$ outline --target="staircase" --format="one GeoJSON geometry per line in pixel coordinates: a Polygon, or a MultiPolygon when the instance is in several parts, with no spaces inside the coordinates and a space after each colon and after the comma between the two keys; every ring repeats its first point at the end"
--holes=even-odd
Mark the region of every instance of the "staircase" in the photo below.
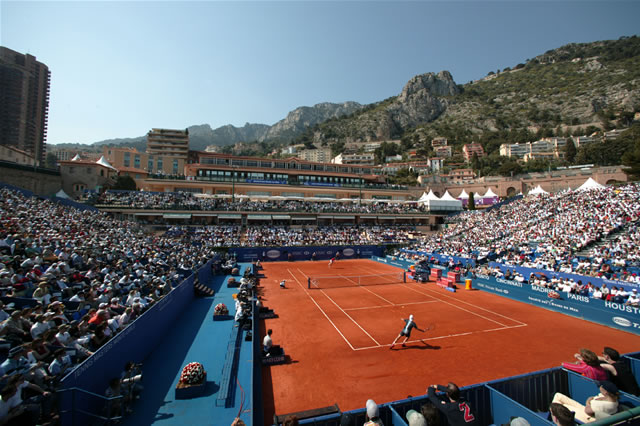
{"type": "Polygon", "coordinates": [[[576,256],[586,257],[590,257],[589,253],[592,249],[601,247],[606,245],[616,240],[620,235],[625,234],[628,230],[624,227],[622,227],[617,230],[615,230],[605,237],[591,244],[587,245],[584,249],[579,252],[575,253],[576,256]]]}

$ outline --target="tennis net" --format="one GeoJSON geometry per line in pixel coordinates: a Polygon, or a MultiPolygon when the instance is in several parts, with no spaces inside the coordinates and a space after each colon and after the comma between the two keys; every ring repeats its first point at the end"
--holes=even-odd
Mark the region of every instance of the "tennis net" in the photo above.
{"type": "Polygon", "coordinates": [[[367,286],[376,285],[406,283],[406,277],[405,272],[398,272],[394,273],[369,275],[345,276],[326,276],[308,277],[308,289],[322,289],[348,287],[367,286]]]}

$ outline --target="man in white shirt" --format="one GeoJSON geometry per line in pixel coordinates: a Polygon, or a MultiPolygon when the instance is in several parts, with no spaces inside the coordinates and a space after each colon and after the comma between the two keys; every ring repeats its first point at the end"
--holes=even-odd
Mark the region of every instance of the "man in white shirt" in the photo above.
{"type": "Polygon", "coordinates": [[[633,306],[635,307],[639,307],[640,305],[640,296],[639,298],[637,289],[633,289],[626,302],[625,301],[625,305],[633,306]]]}
{"type": "Polygon", "coordinates": [[[272,346],[272,337],[271,339],[272,330],[268,329],[267,333],[264,338],[263,341],[263,352],[266,357],[270,356],[270,354],[272,346]]]}

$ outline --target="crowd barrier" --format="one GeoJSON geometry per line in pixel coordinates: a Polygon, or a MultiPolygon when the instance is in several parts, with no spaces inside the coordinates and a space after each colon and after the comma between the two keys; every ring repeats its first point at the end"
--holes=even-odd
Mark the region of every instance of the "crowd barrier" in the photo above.
{"type": "MultiPolygon", "coordinates": [[[[92,417],[102,414],[104,401],[90,394],[103,395],[111,378],[120,376],[127,361],[141,363],[163,339],[166,330],[174,324],[176,319],[194,298],[193,284],[196,275],[192,274],[166,296],[155,304],[87,359],[76,367],[63,378],[60,384],[60,409],[63,425],[83,425],[93,423],[92,417]],[[63,391],[73,389],[78,391],[63,391]]],[[[212,276],[211,267],[212,260],[195,272],[201,282],[209,282],[212,276]]]]}
{"type": "Polygon", "coordinates": [[[370,258],[373,256],[382,256],[385,250],[385,246],[375,245],[366,245],[364,246],[355,245],[351,246],[322,246],[280,247],[259,247],[251,248],[247,247],[233,248],[229,249],[229,253],[235,257],[238,262],[252,262],[258,260],[262,262],[271,261],[293,261],[312,260],[314,252],[316,260],[327,260],[340,253],[340,259],[370,258]]]}
{"type": "MultiPolygon", "coordinates": [[[[597,382],[560,367],[554,368],[496,380],[461,388],[461,395],[469,404],[473,411],[478,426],[509,424],[512,418],[517,417],[525,418],[533,426],[553,425],[549,417],[549,406],[556,392],[560,392],[583,404],[588,397],[599,394],[597,382]]],[[[406,415],[409,410],[420,411],[420,407],[429,400],[426,394],[379,405],[380,418],[385,425],[408,426],[406,415]]],[[[620,420],[628,420],[630,425],[640,414],[640,397],[620,392],[620,403],[624,405],[618,414],[591,424],[605,425],[616,424],[620,420]]],[[[342,412],[330,415],[303,420],[300,424],[323,426],[339,426],[342,412]]],[[[364,424],[366,420],[365,408],[347,411],[355,420],[352,424],[364,424]]],[[[640,378],[636,372],[636,379],[640,378]]]]}
{"type": "Polygon", "coordinates": [[[508,270],[517,272],[521,274],[528,280],[530,275],[533,273],[537,275],[543,274],[549,278],[555,278],[572,279],[576,282],[580,281],[584,284],[591,283],[600,288],[604,283],[610,288],[613,286],[626,288],[624,289],[630,292],[633,288],[640,289],[640,284],[624,281],[615,280],[597,277],[588,276],[570,273],[558,272],[550,270],[544,270],[522,266],[508,265],[495,262],[489,262],[489,266],[493,268],[498,267],[504,272],[508,270]]]}

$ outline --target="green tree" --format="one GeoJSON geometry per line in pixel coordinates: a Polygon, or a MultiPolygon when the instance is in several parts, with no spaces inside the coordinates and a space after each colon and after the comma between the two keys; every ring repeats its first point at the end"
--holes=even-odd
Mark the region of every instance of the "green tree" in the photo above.
{"type": "Polygon", "coordinates": [[[622,165],[627,166],[624,170],[631,180],[640,180],[640,124],[636,124],[620,135],[619,139],[629,141],[629,147],[622,157],[622,165]]]}
{"type": "Polygon", "coordinates": [[[577,148],[576,150],[575,144],[572,138],[568,137],[566,143],[564,151],[565,155],[565,159],[569,164],[573,164],[577,153],[577,148]]]}
{"type": "Polygon", "coordinates": [[[474,152],[472,158],[471,162],[471,166],[474,171],[479,171],[480,169],[480,161],[478,156],[476,152],[474,152]]]}
{"type": "Polygon", "coordinates": [[[45,161],[45,166],[48,168],[53,168],[51,169],[57,168],[58,163],[57,162],[57,157],[52,153],[47,153],[45,161]]]}
{"type": "Polygon", "coordinates": [[[522,172],[522,167],[516,160],[509,159],[509,161],[504,162],[498,169],[498,173],[503,176],[511,176],[519,174],[522,172]]]}
{"type": "Polygon", "coordinates": [[[474,192],[470,192],[469,194],[468,205],[467,203],[468,210],[475,210],[475,196],[474,192]]]}
{"type": "Polygon", "coordinates": [[[114,184],[112,189],[121,190],[137,190],[137,186],[135,180],[130,176],[119,175],[117,178],[116,183],[114,184]]]}

